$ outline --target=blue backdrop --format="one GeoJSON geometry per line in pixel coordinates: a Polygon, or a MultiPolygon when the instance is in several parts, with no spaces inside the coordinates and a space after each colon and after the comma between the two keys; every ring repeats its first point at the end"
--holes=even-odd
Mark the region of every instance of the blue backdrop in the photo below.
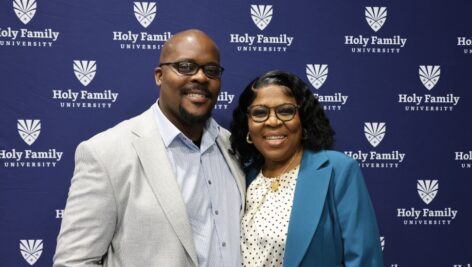
{"type": "Polygon", "coordinates": [[[472,265],[471,223],[472,211],[469,190],[472,185],[472,136],[470,116],[472,112],[472,2],[466,0],[366,1],[316,0],[292,1],[245,1],[191,0],[146,2],[118,1],[3,0],[0,7],[0,266],[51,266],[62,215],[74,166],[74,151],[79,142],[147,109],[159,96],[153,75],[162,43],[173,34],[188,28],[199,28],[211,35],[219,45],[225,69],[219,101],[213,113],[219,123],[227,127],[240,92],[251,79],[271,69],[283,69],[296,74],[306,81],[323,104],[336,132],[336,148],[360,162],[377,214],[386,266],[444,266],[459,267],[472,265]]]}

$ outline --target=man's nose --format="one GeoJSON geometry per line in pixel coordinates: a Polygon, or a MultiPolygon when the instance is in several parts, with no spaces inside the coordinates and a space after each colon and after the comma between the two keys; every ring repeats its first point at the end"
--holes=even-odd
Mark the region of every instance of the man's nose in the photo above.
{"type": "Polygon", "coordinates": [[[205,81],[209,79],[205,73],[204,72],[203,68],[199,68],[196,73],[192,75],[192,78],[196,80],[203,81],[205,81]]]}

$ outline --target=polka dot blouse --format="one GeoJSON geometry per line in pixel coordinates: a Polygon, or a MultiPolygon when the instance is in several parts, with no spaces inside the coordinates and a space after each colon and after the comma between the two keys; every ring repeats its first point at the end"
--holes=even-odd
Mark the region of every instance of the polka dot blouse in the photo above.
{"type": "Polygon", "coordinates": [[[241,223],[241,240],[242,266],[252,267],[275,266],[282,266],[289,221],[292,205],[294,192],[299,169],[299,165],[297,167],[283,174],[280,178],[280,185],[277,191],[270,191],[271,183],[275,178],[264,177],[261,171],[249,187],[246,196],[246,211],[241,223]]]}

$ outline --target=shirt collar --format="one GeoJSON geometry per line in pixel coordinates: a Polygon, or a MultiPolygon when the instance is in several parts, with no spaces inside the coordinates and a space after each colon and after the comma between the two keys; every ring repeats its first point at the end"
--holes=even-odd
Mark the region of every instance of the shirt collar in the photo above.
{"type": "MultiPolygon", "coordinates": [[[[176,138],[183,139],[188,139],[163,113],[160,108],[158,104],[159,98],[153,106],[155,120],[159,129],[161,129],[160,133],[163,141],[167,148],[176,138]]],[[[219,133],[220,127],[216,121],[212,118],[209,118],[206,123],[204,128],[200,147],[202,152],[209,148],[213,144],[215,143],[219,133]]]]}

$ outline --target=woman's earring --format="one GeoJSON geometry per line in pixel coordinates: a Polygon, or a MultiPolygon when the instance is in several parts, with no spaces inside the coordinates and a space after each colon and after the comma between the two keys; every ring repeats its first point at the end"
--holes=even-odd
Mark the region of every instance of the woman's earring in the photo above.
{"type": "Polygon", "coordinates": [[[250,144],[254,143],[253,142],[251,139],[249,132],[248,131],[246,138],[246,142],[250,144]]]}

